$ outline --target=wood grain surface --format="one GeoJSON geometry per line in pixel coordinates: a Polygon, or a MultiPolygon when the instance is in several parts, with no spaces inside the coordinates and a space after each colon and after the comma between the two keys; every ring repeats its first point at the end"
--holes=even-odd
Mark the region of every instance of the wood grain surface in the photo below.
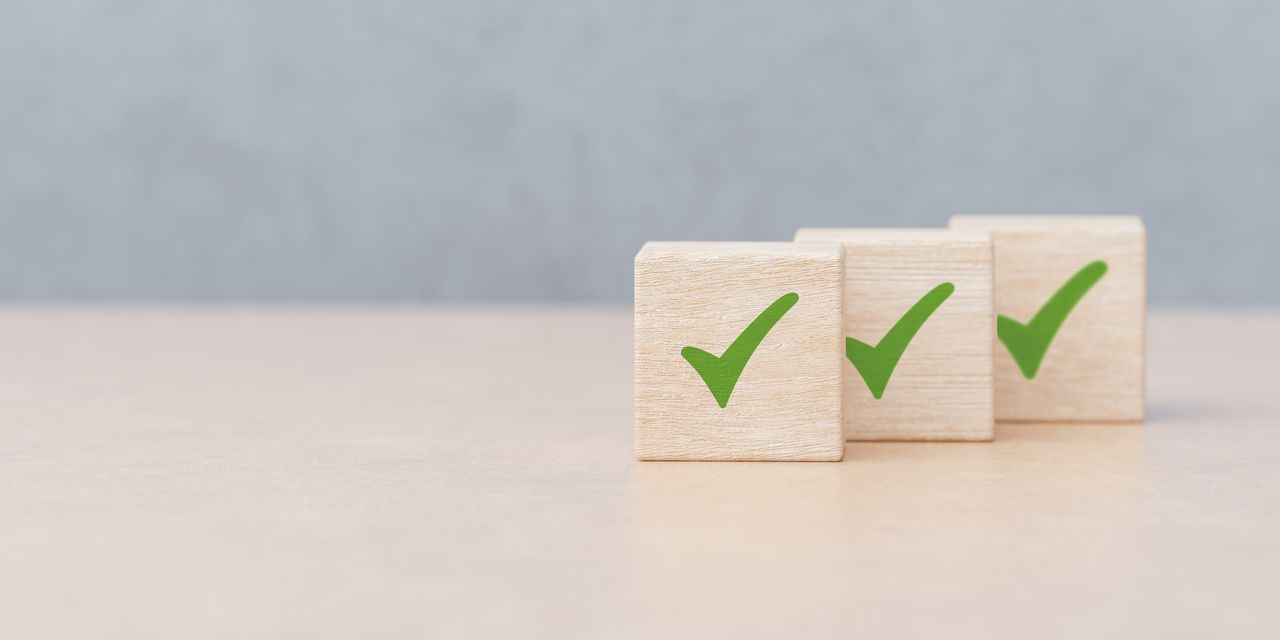
{"type": "Polygon", "coordinates": [[[727,243],[647,243],[635,258],[635,454],[642,460],[777,460],[838,461],[844,455],[841,428],[841,367],[843,356],[841,313],[842,250],[839,244],[727,243]],[[757,316],[780,297],[795,292],[800,299],[768,333],[745,367],[727,406],[720,407],[694,368],[681,355],[682,348],[693,345],[718,357],[757,316]]]}
{"type": "Polygon", "coordinates": [[[1026,379],[1002,344],[995,351],[996,418],[1000,420],[1141,421],[1145,413],[1146,327],[1146,236],[1141,220],[1133,216],[953,216],[950,225],[953,229],[991,232],[995,246],[995,312],[1026,323],[1067,280],[1092,261],[1105,260],[1109,270],[1074,308],[1053,340],[1034,379],[1026,379]]]}
{"type": "Polygon", "coordinates": [[[848,361],[843,364],[845,436],[851,440],[991,440],[994,431],[992,358],[995,335],[992,295],[992,242],[988,233],[925,229],[862,229],[816,228],[797,230],[797,242],[840,242],[845,246],[844,307],[844,334],[874,345],[928,290],[948,281],[956,290],[927,320],[905,350],[881,399],[874,398],[860,374],[848,361]]]}

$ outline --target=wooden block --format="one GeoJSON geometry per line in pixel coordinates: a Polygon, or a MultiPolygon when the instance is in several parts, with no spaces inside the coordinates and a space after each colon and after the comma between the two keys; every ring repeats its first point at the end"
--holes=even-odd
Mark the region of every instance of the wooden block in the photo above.
{"type": "Polygon", "coordinates": [[[841,242],[845,249],[844,306],[844,336],[893,353],[888,333],[926,294],[937,300],[951,290],[910,339],[877,398],[873,386],[849,360],[844,361],[844,433],[848,440],[935,440],[990,441],[994,434],[992,348],[995,339],[992,300],[992,240],[988,233],[951,231],[940,229],[800,229],[794,238],[799,242],[841,242]]]}
{"type": "Polygon", "coordinates": [[[838,461],[844,456],[841,432],[841,287],[843,251],[839,244],[648,242],[635,258],[635,447],[638,460],[761,460],[838,461]],[[704,370],[721,372],[719,390],[735,369],[732,362],[751,352],[728,398],[715,396],[691,361],[702,363],[704,370]]]}
{"type": "Polygon", "coordinates": [[[1133,216],[953,216],[949,225],[954,229],[991,231],[995,249],[995,298],[999,340],[995,355],[996,415],[997,420],[1112,421],[1141,421],[1145,413],[1146,236],[1142,220],[1133,216]],[[1066,312],[1060,325],[1053,321],[1066,312]],[[1047,343],[1047,350],[1036,348],[1047,343]]]}

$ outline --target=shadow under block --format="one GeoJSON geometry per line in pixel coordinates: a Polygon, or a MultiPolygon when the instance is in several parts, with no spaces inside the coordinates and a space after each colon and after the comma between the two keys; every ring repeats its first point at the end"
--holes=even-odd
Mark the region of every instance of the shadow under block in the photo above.
{"type": "Polygon", "coordinates": [[[995,345],[996,419],[1018,421],[1141,421],[1145,415],[1146,236],[1143,223],[1137,216],[960,216],[951,217],[951,229],[988,231],[993,235],[995,258],[995,312],[1024,325],[1081,270],[1094,261],[1105,261],[1106,271],[1066,315],[1032,378],[1027,378],[1004,343],[995,345]]]}
{"type": "Polygon", "coordinates": [[[919,328],[902,353],[879,399],[875,398],[863,376],[847,359],[844,363],[844,434],[850,440],[990,441],[994,436],[992,349],[996,334],[992,306],[992,242],[989,234],[938,229],[831,229],[800,229],[794,238],[799,242],[840,242],[845,247],[844,308],[844,335],[875,347],[907,312],[930,291],[946,282],[955,288],[919,328]]]}
{"type": "Polygon", "coordinates": [[[754,460],[837,461],[843,458],[841,427],[841,366],[843,343],[841,320],[843,252],[839,244],[648,242],[635,257],[635,450],[639,460],[754,460]],[[727,372],[756,341],[762,329],[767,329],[746,362],[723,409],[700,374],[681,352],[690,346],[720,359],[727,372]],[[752,323],[775,304],[774,315],[790,301],[789,293],[799,297],[771,327],[752,323]]]}

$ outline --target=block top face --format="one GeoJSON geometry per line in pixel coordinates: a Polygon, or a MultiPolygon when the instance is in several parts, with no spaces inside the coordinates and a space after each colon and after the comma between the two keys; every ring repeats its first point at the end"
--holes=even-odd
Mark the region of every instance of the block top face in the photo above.
{"type": "Polygon", "coordinates": [[[960,230],[1009,231],[1034,230],[1070,230],[1112,232],[1130,232],[1145,233],[1145,227],[1140,217],[1132,215],[955,215],[950,218],[949,225],[951,229],[960,230]]]}
{"type": "Polygon", "coordinates": [[[989,246],[992,242],[990,234],[985,231],[977,231],[925,228],[802,228],[797,230],[795,237],[796,242],[838,242],[847,246],[868,245],[893,245],[897,244],[917,246],[950,245],[963,244],[981,246],[989,246]]]}
{"type": "Polygon", "coordinates": [[[651,258],[680,256],[691,257],[705,256],[728,257],[748,257],[752,256],[769,257],[807,257],[833,259],[842,258],[842,251],[839,246],[808,243],[800,244],[792,242],[646,242],[636,257],[636,262],[651,258]]]}

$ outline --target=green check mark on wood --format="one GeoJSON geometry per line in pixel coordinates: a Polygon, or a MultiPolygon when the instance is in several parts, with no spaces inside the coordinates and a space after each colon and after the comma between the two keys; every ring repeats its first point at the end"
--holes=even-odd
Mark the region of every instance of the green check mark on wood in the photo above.
{"type": "Polygon", "coordinates": [[[908,345],[925,322],[954,291],[953,283],[943,283],[928,292],[900,318],[875,347],[850,337],[846,337],[846,357],[862,376],[874,398],[880,399],[895,368],[908,345]]]}
{"type": "Polygon", "coordinates": [[[717,357],[699,348],[687,346],[681,350],[681,354],[701,377],[721,408],[725,408],[732,392],[750,358],[768,333],[787,312],[798,302],[799,296],[795,293],[788,293],[779,298],[754,319],[721,356],[717,357]]]}
{"type": "Polygon", "coordinates": [[[1027,323],[1023,324],[1005,315],[999,315],[997,321],[997,331],[999,339],[1006,347],[1026,379],[1034,379],[1053,339],[1070,313],[1086,293],[1107,273],[1108,267],[1105,261],[1094,261],[1082,268],[1060,288],[1053,295],[1027,323]]]}

